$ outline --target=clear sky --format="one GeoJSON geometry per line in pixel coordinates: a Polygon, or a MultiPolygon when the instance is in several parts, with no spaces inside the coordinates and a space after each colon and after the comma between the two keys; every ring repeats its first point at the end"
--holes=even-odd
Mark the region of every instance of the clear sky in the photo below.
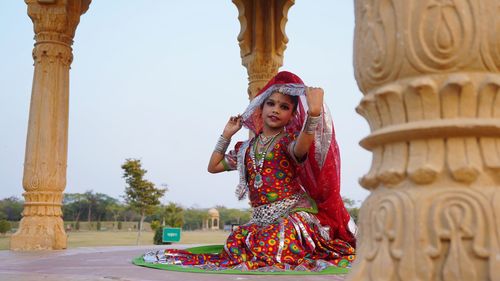
{"type": "MultiPolygon", "coordinates": [[[[240,28],[236,6],[229,0],[210,1],[94,0],[82,18],[76,32],[70,78],[69,144],[66,193],[84,192],[91,189],[118,198],[123,195],[125,184],[120,166],[128,158],[140,158],[148,172],[146,177],[158,185],[167,183],[169,190],[161,202],[175,202],[187,207],[211,207],[218,205],[240,208],[249,206],[247,201],[237,201],[233,193],[238,181],[237,173],[209,174],[205,169],[216,141],[230,115],[241,113],[248,103],[246,69],[242,66],[237,38],[240,28]]],[[[332,111],[342,158],[342,195],[357,200],[364,200],[369,193],[358,185],[358,178],[368,171],[372,154],[359,147],[358,142],[369,133],[367,122],[354,111],[362,96],[355,82],[352,63],[352,51],[354,24],[353,1],[309,0],[297,0],[289,11],[286,32],[289,39],[282,69],[297,73],[309,86],[322,86],[325,91],[325,100],[332,111]]],[[[0,66],[0,198],[12,196],[21,197],[24,155],[33,70],[32,50],[33,46],[33,25],[27,14],[25,1],[0,1],[0,51],[3,62],[0,66]]],[[[242,130],[233,140],[244,139],[249,132],[242,130]]]]}

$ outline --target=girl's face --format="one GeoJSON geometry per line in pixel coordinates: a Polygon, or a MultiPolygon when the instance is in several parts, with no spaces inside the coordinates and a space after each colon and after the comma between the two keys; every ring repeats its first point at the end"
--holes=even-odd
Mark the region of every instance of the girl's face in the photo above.
{"type": "Polygon", "coordinates": [[[293,115],[294,104],[290,96],[277,92],[275,92],[265,101],[262,110],[262,118],[264,126],[274,130],[282,128],[288,124],[293,115]]]}

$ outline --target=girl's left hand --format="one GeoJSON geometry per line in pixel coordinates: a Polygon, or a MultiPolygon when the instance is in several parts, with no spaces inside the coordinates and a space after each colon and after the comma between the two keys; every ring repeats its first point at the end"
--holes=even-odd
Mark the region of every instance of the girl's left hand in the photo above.
{"type": "Polygon", "coordinates": [[[323,106],[323,100],[324,92],[322,88],[318,87],[307,87],[306,90],[306,98],[309,109],[308,108],[309,115],[314,116],[318,116],[321,114],[323,106]]]}

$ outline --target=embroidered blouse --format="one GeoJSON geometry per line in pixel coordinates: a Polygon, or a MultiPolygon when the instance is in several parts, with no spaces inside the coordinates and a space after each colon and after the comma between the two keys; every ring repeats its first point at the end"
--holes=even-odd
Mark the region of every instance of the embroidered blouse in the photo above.
{"type": "MultiPolygon", "coordinates": [[[[264,160],[261,168],[253,168],[259,166],[255,162],[255,166],[252,158],[249,150],[254,149],[257,138],[253,138],[248,146],[245,156],[245,163],[247,182],[249,189],[250,204],[254,207],[267,204],[290,197],[295,194],[300,194],[304,193],[298,179],[298,169],[301,169],[300,164],[304,159],[300,162],[294,155],[293,150],[296,140],[295,135],[286,134],[272,144],[272,149],[270,148],[264,156],[264,160]],[[254,186],[257,173],[260,173],[262,180],[262,185],[259,187],[258,185],[254,186]]],[[[237,155],[242,143],[238,143],[232,151],[224,157],[223,163],[226,170],[235,170],[237,166],[237,155]]],[[[255,159],[257,163],[260,159],[255,159]]]]}

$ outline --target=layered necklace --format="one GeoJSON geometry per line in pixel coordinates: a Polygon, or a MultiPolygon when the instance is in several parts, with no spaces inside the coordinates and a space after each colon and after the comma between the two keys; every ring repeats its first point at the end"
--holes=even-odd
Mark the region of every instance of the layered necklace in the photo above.
{"type": "Polygon", "coordinates": [[[256,141],[254,145],[254,149],[250,150],[250,155],[252,162],[253,168],[256,174],[253,186],[257,189],[263,186],[263,182],[261,173],[262,171],[264,161],[269,149],[278,135],[281,134],[281,131],[276,134],[271,136],[265,136],[261,133],[258,137],[258,143],[261,144],[261,149],[258,153],[257,150],[258,146],[256,141]]]}

